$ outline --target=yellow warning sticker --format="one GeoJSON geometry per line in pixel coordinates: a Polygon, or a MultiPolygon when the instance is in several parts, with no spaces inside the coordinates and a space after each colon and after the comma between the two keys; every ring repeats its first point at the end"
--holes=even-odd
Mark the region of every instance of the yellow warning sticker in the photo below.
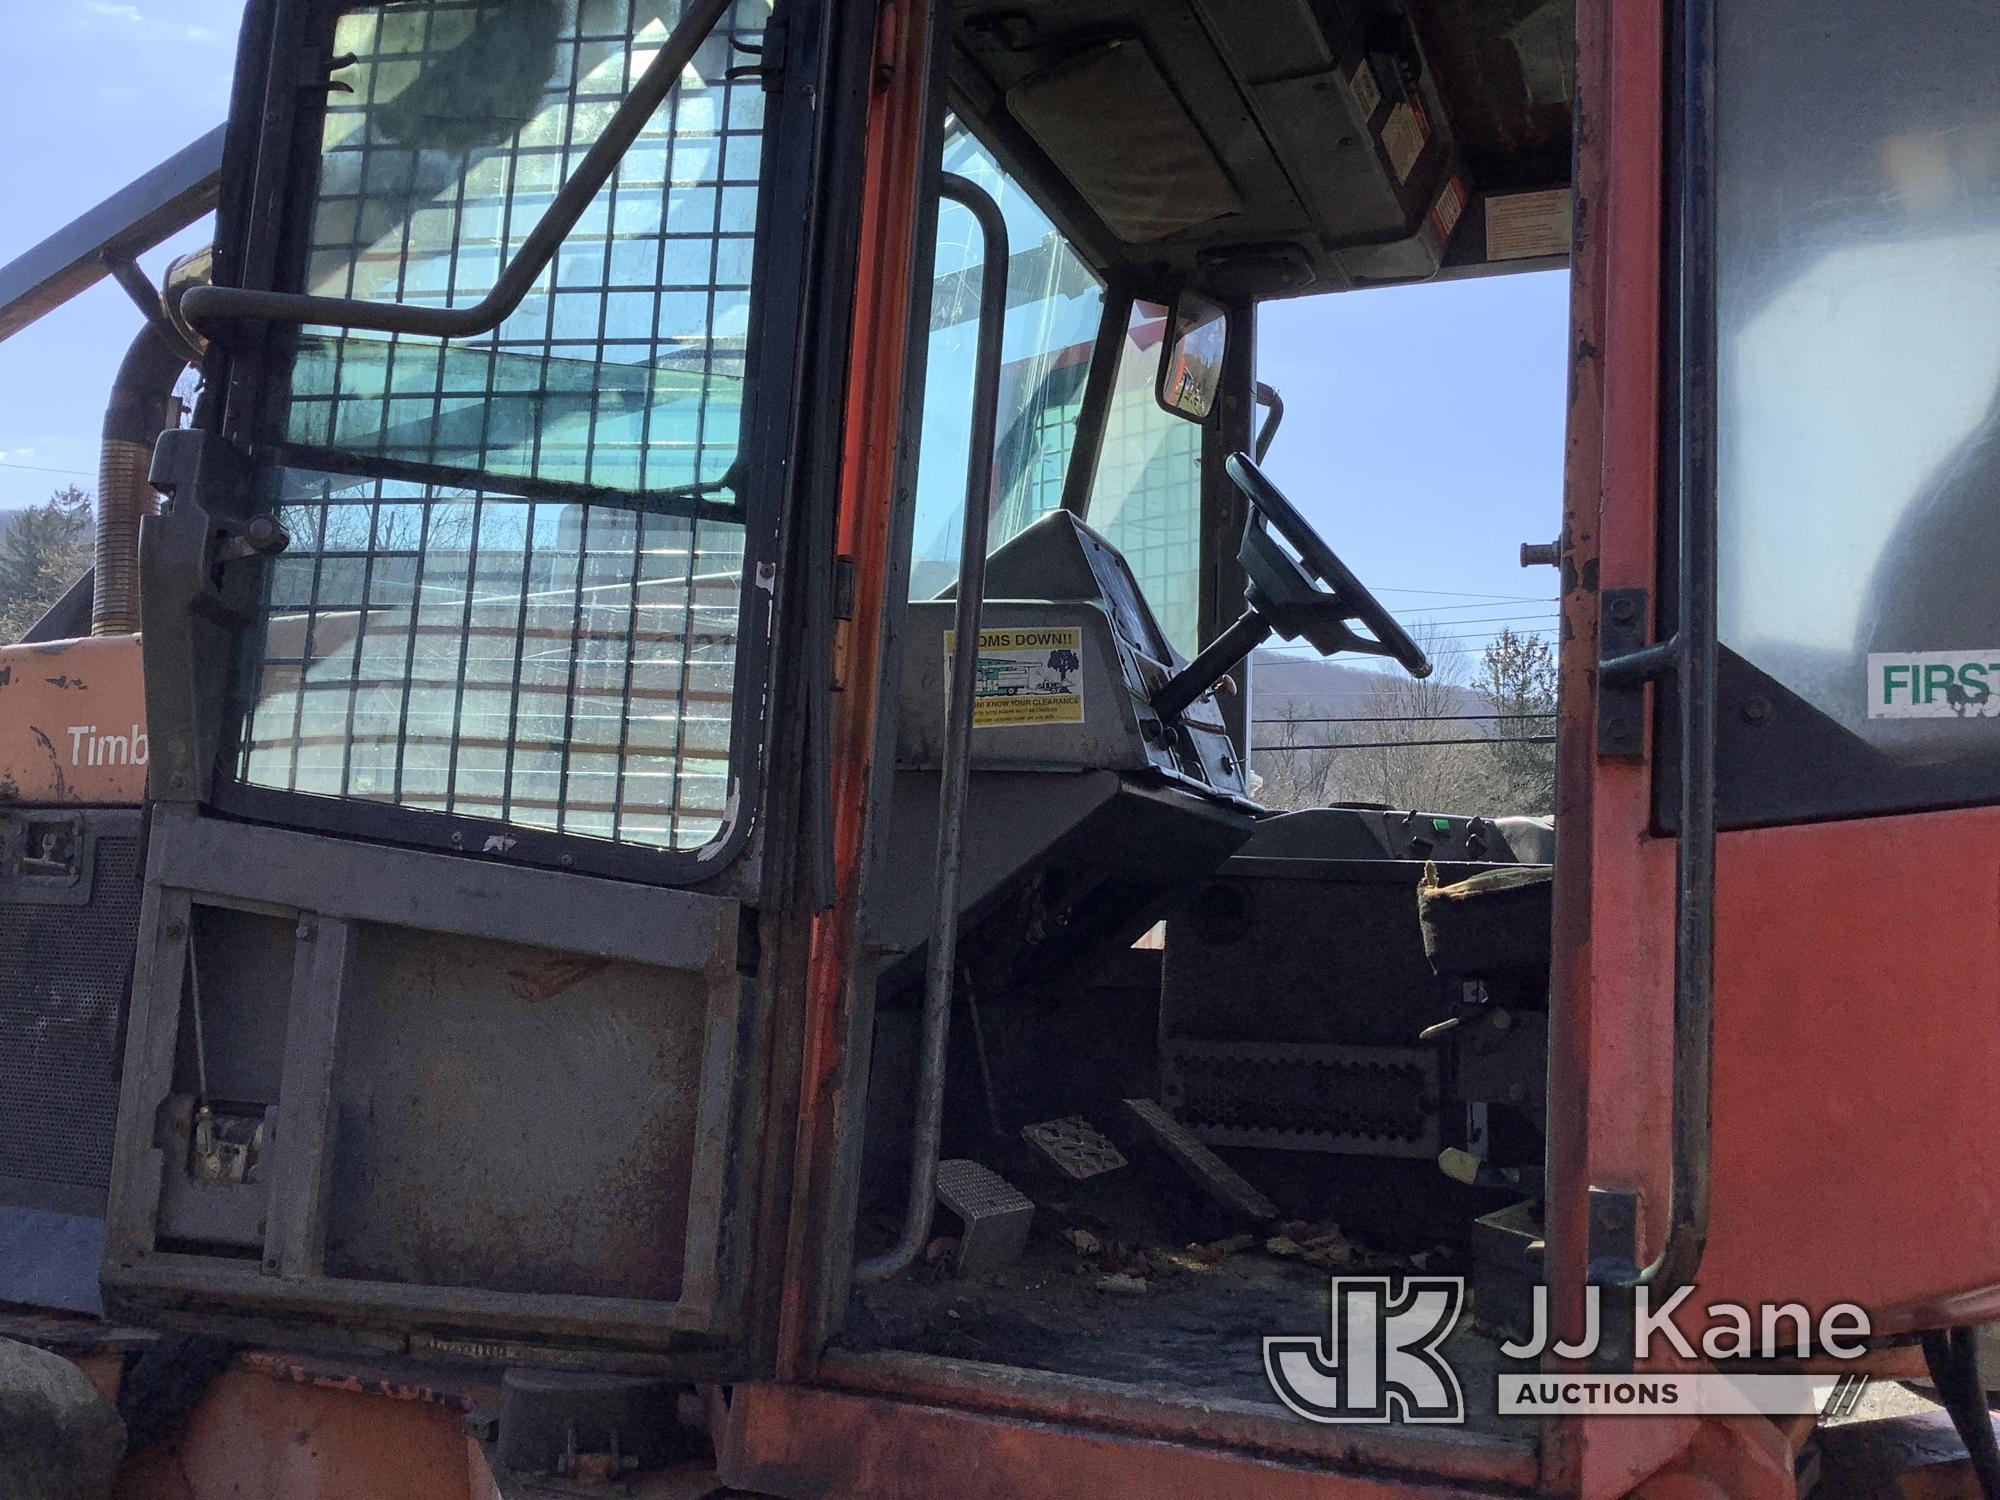
{"type": "MultiPolygon", "coordinates": [[[[974,727],[1000,727],[1084,722],[1081,629],[1077,628],[1006,628],[981,630],[974,709],[974,727]]],[[[957,633],[947,630],[944,639],[948,678],[957,633]]]]}

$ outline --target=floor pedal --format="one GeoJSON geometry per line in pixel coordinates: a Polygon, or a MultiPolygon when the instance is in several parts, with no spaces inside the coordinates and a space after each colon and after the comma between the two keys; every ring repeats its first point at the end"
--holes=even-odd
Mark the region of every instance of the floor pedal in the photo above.
{"type": "Polygon", "coordinates": [[[1023,1140],[1038,1150],[1071,1180],[1082,1181],[1128,1165],[1116,1145],[1078,1115],[1029,1124],[1022,1129],[1023,1140]]]}

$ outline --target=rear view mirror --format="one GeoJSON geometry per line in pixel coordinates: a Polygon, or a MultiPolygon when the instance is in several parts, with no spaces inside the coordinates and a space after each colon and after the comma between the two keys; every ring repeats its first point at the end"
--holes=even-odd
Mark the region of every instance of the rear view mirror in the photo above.
{"type": "Polygon", "coordinates": [[[1213,407],[1221,383],[1229,320],[1226,310],[1198,294],[1184,291],[1174,305],[1170,339],[1165,343],[1157,391],[1158,402],[1165,410],[1198,422],[1206,419],[1213,407]]]}

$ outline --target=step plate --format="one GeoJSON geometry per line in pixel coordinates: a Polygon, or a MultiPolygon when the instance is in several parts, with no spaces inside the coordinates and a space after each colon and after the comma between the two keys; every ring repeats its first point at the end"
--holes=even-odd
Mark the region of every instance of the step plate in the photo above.
{"type": "Polygon", "coordinates": [[[996,1173],[977,1162],[966,1159],[949,1159],[939,1162],[936,1193],[938,1202],[964,1221],[954,1267],[961,1277],[981,1276],[1006,1267],[1021,1257],[1035,1210],[1032,1201],[996,1173]]]}

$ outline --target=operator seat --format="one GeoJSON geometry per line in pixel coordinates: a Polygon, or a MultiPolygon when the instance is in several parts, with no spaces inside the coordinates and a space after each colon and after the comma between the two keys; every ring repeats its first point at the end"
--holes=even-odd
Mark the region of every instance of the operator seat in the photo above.
{"type": "Polygon", "coordinates": [[[1556,861],[1556,825],[1553,816],[1516,815],[1496,817],[1491,821],[1519,863],[1552,866],[1556,861]]]}

